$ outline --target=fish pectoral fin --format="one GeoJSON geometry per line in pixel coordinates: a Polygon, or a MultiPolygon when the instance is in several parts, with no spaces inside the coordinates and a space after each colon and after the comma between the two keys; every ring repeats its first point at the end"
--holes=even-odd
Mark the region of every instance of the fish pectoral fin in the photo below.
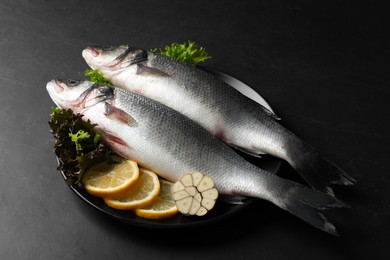
{"type": "Polygon", "coordinates": [[[168,77],[171,76],[167,73],[161,70],[154,68],[148,66],[143,64],[137,64],[137,70],[136,74],[138,75],[145,76],[151,76],[164,77],[168,77]]]}
{"type": "Polygon", "coordinates": [[[266,154],[264,152],[260,152],[247,149],[243,148],[244,147],[239,147],[233,144],[229,143],[226,144],[233,148],[237,150],[250,155],[258,158],[262,158],[262,155],[266,154]]]}
{"type": "Polygon", "coordinates": [[[121,109],[118,108],[109,103],[105,102],[105,116],[106,116],[111,119],[116,120],[125,124],[136,127],[138,125],[135,119],[130,115],[126,112],[121,109]]]}
{"type": "Polygon", "coordinates": [[[116,145],[127,146],[126,142],[122,139],[113,133],[106,130],[102,135],[103,135],[105,140],[107,141],[110,146],[114,146],[114,144],[116,145]]]}
{"type": "Polygon", "coordinates": [[[132,147],[131,147],[119,136],[114,133],[111,132],[106,129],[101,134],[103,138],[101,139],[105,140],[103,142],[109,147],[114,150],[116,154],[124,158],[126,158],[126,151],[132,150],[132,147]]]}

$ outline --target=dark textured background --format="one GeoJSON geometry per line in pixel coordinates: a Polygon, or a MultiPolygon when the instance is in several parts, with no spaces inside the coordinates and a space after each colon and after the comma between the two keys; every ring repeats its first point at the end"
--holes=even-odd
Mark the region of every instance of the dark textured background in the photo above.
{"type": "MultiPolygon", "coordinates": [[[[388,158],[390,154],[389,125],[389,30],[385,19],[390,10],[376,1],[143,1],[24,1],[2,0],[0,5],[0,250],[2,259],[150,259],[220,259],[225,258],[256,259],[353,259],[359,258],[389,259],[390,211],[388,158]],[[302,221],[264,201],[257,201],[240,213],[212,226],[188,230],[154,230],[136,227],[118,222],[90,207],[71,192],[56,169],[56,159],[52,151],[54,142],[47,123],[53,104],[45,89],[46,82],[53,78],[81,78],[86,67],[80,52],[88,44],[116,44],[127,43],[137,47],[153,48],[191,39],[205,47],[213,58],[204,64],[236,77],[251,86],[263,96],[282,119],[282,123],[358,179],[358,185],[336,189],[336,194],[353,207],[349,210],[333,211],[327,215],[337,226],[341,236],[334,237],[313,228],[302,221]]],[[[283,163],[280,174],[287,177],[295,174],[288,165],[283,163]]]]}

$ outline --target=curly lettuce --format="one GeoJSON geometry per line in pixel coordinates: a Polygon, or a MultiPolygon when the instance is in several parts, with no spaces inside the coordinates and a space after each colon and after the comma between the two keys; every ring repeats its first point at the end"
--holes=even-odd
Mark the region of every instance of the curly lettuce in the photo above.
{"type": "Polygon", "coordinates": [[[206,51],[204,47],[199,46],[193,41],[188,41],[181,44],[177,43],[173,43],[162,48],[154,49],[152,51],[171,57],[179,61],[192,65],[196,66],[199,62],[203,62],[211,58],[206,51]]]}
{"type": "Polygon", "coordinates": [[[83,174],[89,167],[104,160],[108,160],[116,163],[122,159],[109,148],[101,142],[101,136],[94,130],[95,124],[91,124],[89,120],[86,121],[82,119],[83,115],[79,114],[74,114],[71,109],[52,108],[51,118],[49,122],[51,132],[55,138],[54,151],[58,159],[59,164],[57,169],[63,172],[69,185],[74,185],[80,182],[83,174]]]}

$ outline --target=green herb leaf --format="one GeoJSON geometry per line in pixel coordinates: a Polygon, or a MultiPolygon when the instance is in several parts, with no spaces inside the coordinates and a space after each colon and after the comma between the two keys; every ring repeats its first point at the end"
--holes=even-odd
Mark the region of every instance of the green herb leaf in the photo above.
{"type": "Polygon", "coordinates": [[[112,83],[107,79],[97,70],[85,70],[83,74],[90,79],[88,80],[96,83],[112,85],[112,83]]]}
{"type": "Polygon", "coordinates": [[[52,109],[52,113],[49,115],[53,117],[61,111],[61,108],[57,107],[52,107],[51,111],[52,109]]]}
{"type": "Polygon", "coordinates": [[[74,144],[75,142],[76,150],[77,151],[81,151],[83,150],[82,145],[82,141],[87,139],[90,138],[91,135],[83,130],[79,130],[76,134],[70,133],[69,132],[69,137],[71,137],[71,140],[74,144]]]}
{"type": "Polygon", "coordinates": [[[53,108],[49,123],[51,131],[55,139],[54,150],[59,162],[58,169],[63,172],[67,179],[68,185],[73,185],[79,183],[84,172],[91,166],[104,160],[108,160],[114,162],[120,161],[120,157],[113,152],[101,142],[101,138],[99,134],[97,134],[94,128],[97,125],[91,124],[90,120],[84,121],[81,114],[74,114],[71,109],[65,109],[53,108]]]}
{"type": "Polygon", "coordinates": [[[203,47],[199,47],[194,41],[189,41],[181,44],[175,43],[173,43],[169,46],[165,46],[165,48],[161,49],[161,48],[151,50],[154,52],[160,53],[167,56],[174,58],[179,61],[189,64],[193,65],[197,65],[199,62],[203,62],[206,60],[211,58],[203,47]]]}

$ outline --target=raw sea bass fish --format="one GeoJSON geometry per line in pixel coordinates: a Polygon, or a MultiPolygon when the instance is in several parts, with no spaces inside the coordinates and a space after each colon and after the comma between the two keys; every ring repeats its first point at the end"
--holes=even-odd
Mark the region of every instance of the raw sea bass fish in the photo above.
{"type": "Polygon", "coordinates": [[[169,57],[145,50],[122,45],[106,47],[92,46],[85,48],[81,54],[91,68],[98,70],[116,86],[142,95],[160,102],[174,109],[200,124],[211,133],[229,145],[252,155],[267,154],[286,160],[303,178],[310,185],[314,188],[333,195],[331,184],[339,184],[346,185],[353,184],[354,180],[337,166],[323,157],[313,148],[277,122],[274,114],[261,105],[245,96],[226,83],[216,78],[202,69],[179,62],[169,57]]]}
{"type": "Polygon", "coordinates": [[[174,110],[158,102],[140,95],[111,86],[95,84],[89,81],[59,80],[53,80],[47,83],[47,90],[53,101],[61,108],[66,109],[71,108],[73,112],[82,114],[84,120],[88,120],[97,125],[96,130],[102,136],[102,140],[115,152],[125,158],[135,160],[143,167],[153,170],[161,177],[174,182],[178,180],[180,176],[190,172],[199,171],[209,176],[214,180],[216,187],[221,195],[228,195],[260,198],[271,202],[318,228],[332,234],[336,234],[335,227],[325,219],[321,211],[329,208],[346,206],[334,197],[311,188],[279,177],[253,165],[244,159],[224,143],[212,135],[200,125],[174,110]]]}

